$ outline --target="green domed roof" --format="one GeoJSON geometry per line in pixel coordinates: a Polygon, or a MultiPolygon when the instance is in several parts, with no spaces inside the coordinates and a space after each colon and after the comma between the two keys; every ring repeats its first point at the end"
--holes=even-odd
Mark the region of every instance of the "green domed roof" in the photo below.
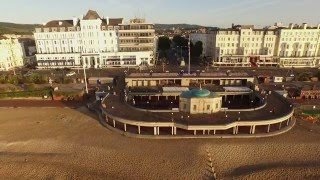
{"type": "Polygon", "coordinates": [[[205,89],[195,89],[191,90],[191,93],[193,97],[204,97],[209,96],[211,92],[205,89]]]}
{"type": "Polygon", "coordinates": [[[181,95],[181,97],[186,98],[196,98],[203,97],[207,97],[211,96],[210,97],[214,96],[214,93],[213,93],[208,90],[204,89],[192,89],[192,90],[184,92],[181,95]]]}

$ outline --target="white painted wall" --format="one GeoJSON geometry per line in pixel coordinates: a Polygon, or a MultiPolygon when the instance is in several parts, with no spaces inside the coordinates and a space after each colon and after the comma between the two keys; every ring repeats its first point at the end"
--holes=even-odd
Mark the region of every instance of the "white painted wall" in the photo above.
{"type": "Polygon", "coordinates": [[[21,67],[24,65],[24,61],[26,57],[24,48],[23,43],[19,43],[17,39],[14,39],[10,38],[8,39],[1,39],[0,42],[0,70],[8,70],[17,67],[21,67]]]}

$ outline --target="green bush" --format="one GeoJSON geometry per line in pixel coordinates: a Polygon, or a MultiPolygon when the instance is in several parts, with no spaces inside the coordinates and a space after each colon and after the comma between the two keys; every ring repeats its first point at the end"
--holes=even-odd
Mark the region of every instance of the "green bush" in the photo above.
{"type": "Polygon", "coordinates": [[[54,91],[52,94],[56,96],[62,96],[66,97],[71,96],[76,96],[80,94],[82,92],[80,91],[73,91],[69,92],[63,91],[54,91]]]}
{"type": "Polygon", "coordinates": [[[13,76],[9,76],[8,79],[8,83],[16,85],[21,84],[23,84],[23,77],[20,75],[11,75],[13,76]]]}
{"type": "Polygon", "coordinates": [[[45,89],[43,90],[27,91],[20,91],[12,92],[0,93],[0,98],[10,98],[27,97],[39,97],[48,96],[52,96],[52,90],[50,89],[45,89]]]}
{"type": "Polygon", "coordinates": [[[54,78],[54,82],[58,84],[69,84],[73,82],[73,79],[64,77],[59,77],[55,79],[54,78]]]}
{"type": "Polygon", "coordinates": [[[39,84],[43,84],[47,83],[47,77],[43,75],[35,73],[31,74],[30,76],[26,77],[26,82],[31,83],[39,84]]]}
{"type": "Polygon", "coordinates": [[[3,74],[0,76],[0,84],[4,84],[8,83],[7,75],[3,74]]]}
{"type": "Polygon", "coordinates": [[[32,84],[28,84],[27,87],[27,91],[35,91],[36,90],[35,85],[36,84],[30,83],[32,84]]]}
{"type": "Polygon", "coordinates": [[[69,84],[73,82],[73,79],[68,78],[64,78],[63,81],[64,84],[69,84]]]}
{"type": "Polygon", "coordinates": [[[296,78],[297,81],[309,81],[312,76],[310,73],[306,73],[305,72],[298,74],[298,76],[296,78]]]}

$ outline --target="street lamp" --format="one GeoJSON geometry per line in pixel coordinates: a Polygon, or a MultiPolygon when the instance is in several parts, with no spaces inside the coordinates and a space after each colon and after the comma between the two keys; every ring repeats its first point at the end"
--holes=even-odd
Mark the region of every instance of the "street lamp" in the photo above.
{"type": "Polygon", "coordinates": [[[88,95],[88,90],[87,79],[85,67],[83,64],[84,75],[84,79],[85,83],[86,92],[88,95]]]}

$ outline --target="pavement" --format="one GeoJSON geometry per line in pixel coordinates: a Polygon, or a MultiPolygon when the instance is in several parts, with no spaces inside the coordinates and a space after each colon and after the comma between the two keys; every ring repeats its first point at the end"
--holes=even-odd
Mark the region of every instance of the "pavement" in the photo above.
{"type": "Polygon", "coordinates": [[[14,100],[0,100],[0,108],[22,108],[29,107],[48,108],[52,108],[50,107],[56,108],[60,107],[61,108],[67,108],[65,107],[72,108],[78,107],[84,104],[80,102],[59,101],[47,100],[32,100],[20,99],[16,99],[14,100]]]}

